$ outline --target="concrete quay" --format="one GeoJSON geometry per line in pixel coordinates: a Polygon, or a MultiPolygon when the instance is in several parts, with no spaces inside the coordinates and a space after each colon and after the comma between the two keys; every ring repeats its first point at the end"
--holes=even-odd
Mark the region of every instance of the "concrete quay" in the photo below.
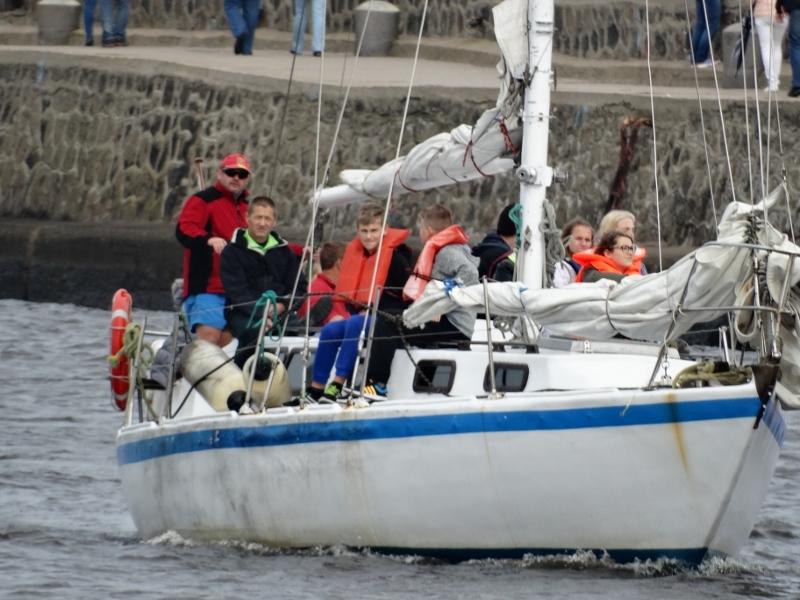
{"type": "MultiPolygon", "coordinates": [[[[288,80],[291,71],[290,36],[288,32],[261,28],[257,31],[254,56],[235,56],[232,52],[232,39],[228,31],[195,31],[160,29],[129,29],[129,46],[121,48],[84,47],[82,31],[74,31],[68,46],[38,46],[36,26],[0,24],[0,44],[4,49],[5,61],[14,60],[11,55],[35,48],[42,58],[64,56],[96,66],[105,63],[109,69],[120,64],[118,59],[164,65],[176,75],[180,72],[249,87],[264,79],[288,80]]],[[[650,96],[650,72],[656,97],[697,100],[699,86],[701,99],[716,99],[714,72],[710,69],[694,69],[685,61],[653,60],[649,72],[646,59],[631,58],[624,60],[579,57],[555,52],[556,94],[599,95],[603,101],[609,96],[650,96]]],[[[477,38],[427,38],[421,40],[414,92],[428,88],[487,90],[494,96],[498,83],[496,67],[500,51],[493,40],[477,38]]],[[[361,57],[355,70],[354,42],[352,34],[328,35],[323,79],[326,85],[340,86],[343,81],[361,89],[407,88],[418,40],[413,36],[402,36],[395,43],[389,57],[361,57]]],[[[297,58],[293,75],[296,82],[317,85],[320,79],[320,59],[306,54],[297,58]]],[[[742,99],[742,90],[721,88],[719,97],[726,102],[742,99]]],[[[720,85],[723,76],[721,62],[716,69],[720,85]]],[[[788,77],[789,66],[784,64],[784,78],[788,77]]]]}

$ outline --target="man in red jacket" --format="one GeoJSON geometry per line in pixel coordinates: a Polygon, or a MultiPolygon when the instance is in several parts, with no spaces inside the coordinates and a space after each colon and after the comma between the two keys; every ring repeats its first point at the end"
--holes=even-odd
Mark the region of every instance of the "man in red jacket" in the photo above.
{"type": "Polygon", "coordinates": [[[232,340],[224,315],[225,292],[220,276],[220,254],[230,240],[236,228],[246,227],[248,184],[251,174],[250,162],[242,153],[228,154],[222,161],[213,185],[189,197],[180,212],[176,229],[176,238],[185,247],[183,261],[183,307],[190,327],[198,338],[223,346],[232,340]]]}

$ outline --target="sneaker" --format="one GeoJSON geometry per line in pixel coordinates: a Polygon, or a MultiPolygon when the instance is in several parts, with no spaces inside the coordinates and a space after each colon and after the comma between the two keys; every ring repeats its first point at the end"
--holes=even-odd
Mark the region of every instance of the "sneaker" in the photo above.
{"type": "Polygon", "coordinates": [[[336,400],[340,397],[342,390],[342,384],[335,382],[331,382],[324,390],[323,397],[332,400],[336,400]]]}
{"type": "Polygon", "coordinates": [[[796,97],[800,96],[800,87],[796,86],[793,86],[788,93],[788,96],[793,98],[796,97]]]}
{"type": "Polygon", "coordinates": [[[369,396],[386,397],[387,395],[387,388],[385,384],[377,382],[370,382],[364,386],[364,394],[369,396]]]}
{"type": "Polygon", "coordinates": [[[86,39],[85,42],[85,46],[89,47],[94,45],[94,40],[92,39],[86,39]]]}
{"type": "Polygon", "coordinates": [[[314,57],[321,57],[322,53],[319,51],[314,51],[313,54],[314,57]]]}
{"type": "Polygon", "coordinates": [[[322,398],[324,390],[311,386],[306,389],[306,399],[315,403],[319,401],[320,398],[322,398]]]}
{"type": "Polygon", "coordinates": [[[696,66],[699,69],[714,68],[715,66],[715,61],[712,61],[710,58],[700,63],[697,63],[696,66]]]}

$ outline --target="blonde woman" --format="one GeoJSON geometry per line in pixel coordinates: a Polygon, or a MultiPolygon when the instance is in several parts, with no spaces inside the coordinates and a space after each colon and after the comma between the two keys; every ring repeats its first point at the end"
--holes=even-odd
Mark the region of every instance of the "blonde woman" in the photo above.
{"type": "Polygon", "coordinates": [[[626,234],[631,237],[635,237],[635,227],[636,221],[635,217],[631,212],[623,210],[612,210],[603,217],[596,233],[596,240],[599,241],[602,237],[611,232],[618,231],[626,234]]]}
{"type": "Polygon", "coordinates": [[[753,7],[753,14],[755,27],[759,40],[761,55],[765,73],[768,83],[767,91],[778,91],[780,70],[782,59],[782,42],[788,26],[788,20],[785,14],[775,11],[775,2],[771,0],[755,0],[753,7]]]}

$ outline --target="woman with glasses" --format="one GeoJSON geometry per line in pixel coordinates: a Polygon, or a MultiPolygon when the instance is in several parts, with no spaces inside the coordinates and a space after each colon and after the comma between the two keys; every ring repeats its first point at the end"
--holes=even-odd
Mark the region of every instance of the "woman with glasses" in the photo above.
{"type": "Polygon", "coordinates": [[[638,250],[631,235],[618,231],[614,231],[604,235],[594,249],[573,254],[573,260],[582,266],[575,282],[595,282],[601,279],[611,279],[615,281],[619,281],[626,277],[634,275],[641,275],[641,261],[644,254],[638,250]]]}

